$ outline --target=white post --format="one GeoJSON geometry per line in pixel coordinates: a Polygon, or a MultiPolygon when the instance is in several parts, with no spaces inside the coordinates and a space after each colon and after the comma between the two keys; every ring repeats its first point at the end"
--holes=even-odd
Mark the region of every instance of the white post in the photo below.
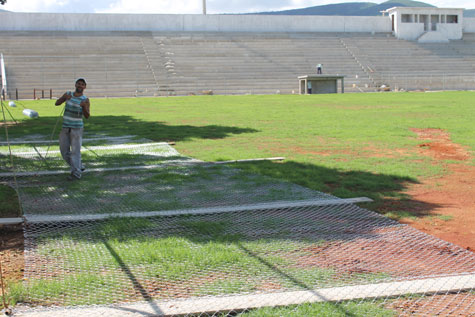
{"type": "Polygon", "coordinates": [[[203,14],[206,15],[206,0],[203,0],[203,14]]]}
{"type": "Polygon", "coordinates": [[[0,63],[2,82],[1,94],[4,99],[6,98],[7,90],[7,84],[5,67],[3,54],[1,52],[0,57],[0,63]]]}

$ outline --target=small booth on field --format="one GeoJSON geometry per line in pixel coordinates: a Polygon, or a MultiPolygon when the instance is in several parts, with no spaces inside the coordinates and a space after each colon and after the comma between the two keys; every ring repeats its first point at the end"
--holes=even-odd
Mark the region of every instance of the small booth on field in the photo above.
{"type": "Polygon", "coordinates": [[[317,94],[338,93],[338,81],[340,80],[341,84],[341,88],[340,92],[344,94],[344,76],[334,75],[307,75],[298,77],[299,83],[299,94],[317,94]]]}

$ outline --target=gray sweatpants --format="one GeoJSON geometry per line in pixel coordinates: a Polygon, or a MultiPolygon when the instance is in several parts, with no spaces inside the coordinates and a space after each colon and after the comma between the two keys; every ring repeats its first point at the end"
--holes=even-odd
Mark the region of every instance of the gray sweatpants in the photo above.
{"type": "Polygon", "coordinates": [[[62,128],[59,138],[60,151],[63,158],[70,167],[71,169],[71,173],[78,178],[81,178],[81,170],[82,166],[81,157],[81,150],[82,142],[83,128],[62,128]]]}

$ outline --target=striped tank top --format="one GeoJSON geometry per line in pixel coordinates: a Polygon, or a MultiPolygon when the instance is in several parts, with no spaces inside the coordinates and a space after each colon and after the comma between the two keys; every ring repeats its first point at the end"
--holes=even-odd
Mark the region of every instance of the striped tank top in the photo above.
{"type": "Polygon", "coordinates": [[[71,99],[67,100],[63,117],[63,128],[83,128],[84,125],[82,117],[83,117],[83,110],[80,103],[88,98],[84,95],[79,97],[75,97],[73,93],[70,91],[67,93],[72,96],[71,99]]]}

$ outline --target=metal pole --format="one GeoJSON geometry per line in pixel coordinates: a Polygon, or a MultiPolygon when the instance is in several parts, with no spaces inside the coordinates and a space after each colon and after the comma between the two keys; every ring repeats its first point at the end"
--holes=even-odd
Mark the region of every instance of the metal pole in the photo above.
{"type": "Polygon", "coordinates": [[[7,86],[7,82],[5,66],[4,58],[3,53],[0,53],[0,69],[2,80],[2,86],[4,97],[5,100],[6,95],[8,92],[7,86]]]}
{"type": "Polygon", "coordinates": [[[206,12],[206,0],[203,0],[203,15],[204,15],[208,14],[206,12]]]}

